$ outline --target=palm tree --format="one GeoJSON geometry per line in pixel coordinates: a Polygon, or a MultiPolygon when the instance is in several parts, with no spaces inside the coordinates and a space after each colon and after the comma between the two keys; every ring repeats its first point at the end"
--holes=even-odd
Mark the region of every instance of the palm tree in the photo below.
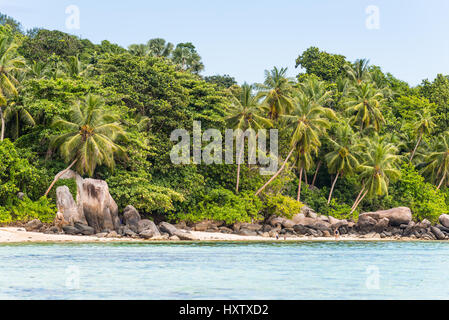
{"type": "Polygon", "coordinates": [[[137,56],[142,57],[147,55],[149,51],[148,48],[148,46],[144,44],[131,44],[128,48],[129,52],[134,55],[137,56]]]}
{"type": "Polygon", "coordinates": [[[438,137],[434,140],[434,144],[431,150],[436,150],[429,154],[425,157],[427,165],[425,167],[422,171],[423,174],[428,174],[435,183],[438,183],[437,189],[440,189],[446,180],[446,185],[449,180],[449,132],[445,131],[442,135],[438,137]]]}
{"type": "Polygon", "coordinates": [[[147,47],[149,51],[149,55],[150,54],[157,57],[169,57],[174,49],[174,45],[171,43],[161,38],[154,38],[156,39],[152,39],[147,42],[147,47]]]}
{"type": "MultiPolygon", "coordinates": [[[[271,126],[271,121],[259,115],[260,111],[260,106],[256,97],[253,93],[253,86],[246,83],[242,85],[242,87],[231,95],[231,101],[232,103],[230,109],[228,110],[229,114],[227,120],[233,127],[235,129],[240,129],[244,131],[248,129],[259,130],[271,126]]],[[[243,144],[237,159],[237,171],[236,194],[239,190],[240,172],[241,160],[244,150],[243,144]]],[[[244,134],[240,139],[244,140],[244,134]]]]}
{"type": "MultiPolygon", "coordinates": [[[[336,118],[333,110],[321,106],[313,102],[309,98],[304,95],[295,98],[294,103],[294,108],[291,114],[282,116],[293,130],[290,145],[291,149],[281,167],[256,193],[256,195],[260,194],[282,171],[295,150],[299,150],[299,152],[304,157],[314,151],[321,145],[320,139],[320,135],[324,134],[330,125],[328,118],[336,118]]],[[[304,162],[300,162],[300,166],[298,169],[298,173],[302,172],[304,162]]],[[[300,179],[298,187],[298,198],[300,197],[301,181],[300,179]]]]}
{"type": "Polygon", "coordinates": [[[425,110],[421,112],[418,112],[417,117],[418,119],[413,123],[413,127],[416,135],[418,138],[416,145],[412,153],[410,158],[410,162],[412,161],[424,135],[428,135],[432,133],[433,129],[436,125],[434,121],[434,117],[432,116],[428,110],[425,110]]]}
{"type": "Polygon", "coordinates": [[[347,64],[345,67],[348,77],[358,85],[365,81],[370,80],[370,74],[368,66],[369,64],[369,60],[363,59],[358,59],[352,64],[347,64]]]}
{"type": "Polygon", "coordinates": [[[361,85],[354,87],[345,103],[347,107],[346,112],[352,115],[352,120],[353,124],[360,124],[360,131],[372,125],[376,131],[379,131],[381,125],[384,121],[384,119],[380,108],[384,98],[381,92],[370,84],[368,83],[362,83],[361,85]]]}
{"type": "Polygon", "coordinates": [[[299,84],[299,92],[310,98],[311,101],[319,105],[325,106],[329,104],[332,100],[332,91],[328,90],[327,85],[324,81],[321,81],[314,77],[309,77],[306,81],[299,84]]]}
{"type": "Polygon", "coordinates": [[[26,110],[24,106],[16,103],[11,103],[5,110],[4,115],[5,121],[10,124],[10,135],[14,141],[16,139],[20,136],[19,135],[21,124],[23,124],[31,126],[35,126],[35,121],[31,114],[26,110]]]}
{"type": "Polygon", "coordinates": [[[66,74],[72,78],[81,77],[87,74],[87,73],[92,67],[91,63],[86,65],[79,60],[78,56],[70,56],[67,61],[64,62],[63,67],[66,74]]]}
{"type": "Polygon", "coordinates": [[[365,151],[363,155],[364,161],[358,168],[358,169],[362,183],[362,188],[352,208],[351,213],[353,213],[361,202],[367,195],[371,197],[388,194],[388,186],[390,181],[400,177],[400,171],[397,167],[400,158],[397,154],[398,150],[396,146],[388,141],[386,136],[380,138],[377,134],[371,139],[365,138],[363,148],[364,146],[365,151]]]}
{"type": "MultiPolygon", "coordinates": [[[[311,154],[313,152],[316,154],[318,151],[318,145],[311,145],[309,149],[304,148],[297,145],[292,157],[297,169],[299,176],[298,184],[297,199],[298,203],[300,200],[301,191],[303,172],[306,178],[307,171],[309,170],[313,162],[311,154]]],[[[307,185],[307,180],[306,183],[307,185]]]]}
{"type": "Polygon", "coordinates": [[[34,61],[28,66],[28,70],[27,74],[30,78],[37,79],[42,79],[49,75],[49,66],[47,62],[39,61],[38,62],[34,61]]]}
{"type": "Polygon", "coordinates": [[[0,141],[3,141],[5,132],[5,121],[3,109],[7,104],[8,98],[11,96],[17,96],[18,92],[16,86],[18,82],[15,76],[16,73],[21,73],[24,69],[25,63],[23,58],[17,54],[17,45],[13,43],[13,39],[3,34],[0,37],[0,118],[1,124],[0,141]]]}
{"type": "Polygon", "coordinates": [[[115,164],[115,156],[123,158],[126,158],[125,149],[114,142],[120,137],[125,137],[125,133],[120,124],[116,121],[116,117],[105,110],[103,101],[99,96],[89,95],[81,102],[72,106],[70,116],[70,120],[56,119],[52,125],[52,127],[63,130],[63,133],[53,138],[50,144],[50,148],[58,148],[63,159],[70,164],[64,171],[57,175],[45,194],[47,195],[60,176],[61,176],[76,164],[76,171],[82,175],[86,173],[90,176],[92,176],[97,165],[103,164],[110,168],[114,168],[115,164]]]}
{"type": "Polygon", "coordinates": [[[334,150],[325,155],[325,158],[330,174],[336,174],[332,184],[328,199],[328,204],[330,203],[335,185],[339,177],[354,172],[359,165],[355,148],[354,147],[354,132],[348,123],[338,126],[336,132],[336,139],[328,138],[334,150]]]}
{"type": "Polygon", "coordinates": [[[189,43],[179,43],[173,51],[172,54],[172,59],[175,64],[179,65],[181,69],[185,71],[189,70],[198,73],[204,69],[204,65],[201,61],[201,57],[197,52],[195,47],[192,43],[188,42],[189,43]]]}
{"type": "Polygon", "coordinates": [[[263,84],[256,84],[256,88],[259,90],[258,97],[259,99],[263,99],[263,104],[268,110],[268,117],[272,120],[277,120],[281,115],[286,113],[293,109],[293,103],[291,97],[292,89],[293,91],[291,80],[286,77],[287,68],[280,68],[274,67],[271,71],[265,70],[265,80],[263,84]]]}

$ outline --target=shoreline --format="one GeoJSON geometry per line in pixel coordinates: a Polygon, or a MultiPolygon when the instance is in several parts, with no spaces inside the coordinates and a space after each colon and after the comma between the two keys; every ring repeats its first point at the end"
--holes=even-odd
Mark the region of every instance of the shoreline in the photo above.
{"type": "Polygon", "coordinates": [[[108,238],[92,236],[71,235],[61,234],[48,234],[37,232],[27,232],[24,228],[10,227],[2,227],[0,230],[0,244],[20,244],[43,243],[52,243],[56,244],[61,243],[134,243],[142,244],[161,243],[181,243],[204,242],[231,242],[235,243],[252,242],[333,242],[425,242],[445,242],[440,240],[426,240],[403,237],[398,238],[396,237],[380,238],[376,237],[358,237],[342,235],[337,239],[333,237],[321,237],[303,236],[287,237],[285,240],[282,236],[278,239],[273,237],[253,236],[246,236],[231,234],[218,233],[195,231],[190,231],[190,234],[196,238],[195,240],[185,241],[154,239],[145,240],[125,237],[117,238],[108,238]]]}

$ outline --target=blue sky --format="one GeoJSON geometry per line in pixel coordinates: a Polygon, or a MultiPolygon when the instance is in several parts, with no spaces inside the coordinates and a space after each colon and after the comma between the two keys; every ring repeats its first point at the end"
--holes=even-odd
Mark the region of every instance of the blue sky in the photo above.
{"type": "Polygon", "coordinates": [[[449,0],[308,0],[219,0],[167,0],[163,1],[141,0],[113,1],[109,0],[0,0],[0,11],[18,19],[25,28],[41,27],[69,32],[98,43],[104,39],[117,43],[125,47],[133,43],[143,43],[152,38],[161,37],[173,43],[193,42],[203,59],[206,69],[203,74],[207,75],[228,73],[239,81],[263,82],[264,70],[276,66],[288,67],[291,77],[300,71],[294,68],[296,56],[312,45],[326,51],[343,54],[350,60],[366,58],[386,71],[413,85],[419,84],[425,78],[433,79],[438,73],[449,74],[449,0]],[[70,30],[66,29],[66,8],[70,5],[77,5],[80,11],[80,30],[70,30]],[[379,7],[379,30],[369,30],[365,24],[368,14],[364,11],[370,4],[379,7]]]}

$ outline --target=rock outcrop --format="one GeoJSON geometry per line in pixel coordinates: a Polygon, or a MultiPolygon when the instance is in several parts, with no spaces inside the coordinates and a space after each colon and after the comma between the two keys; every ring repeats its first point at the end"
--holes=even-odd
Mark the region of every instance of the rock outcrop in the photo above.
{"type": "Polygon", "coordinates": [[[368,216],[376,220],[380,220],[384,218],[388,219],[391,226],[399,226],[403,224],[409,224],[412,220],[412,214],[410,209],[405,207],[401,207],[392,209],[388,210],[384,210],[375,212],[369,212],[363,213],[359,215],[359,219],[368,216]]]}
{"type": "Polygon", "coordinates": [[[123,223],[134,232],[136,233],[138,232],[139,224],[140,220],[141,222],[141,218],[139,213],[132,205],[128,205],[124,210],[123,215],[123,223]]]}
{"type": "Polygon", "coordinates": [[[78,206],[74,200],[72,194],[67,186],[61,186],[56,189],[56,200],[58,212],[62,213],[65,221],[73,226],[77,222],[84,224],[88,224],[83,213],[78,207],[78,206]]]}
{"type": "MultiPolygon", "coordinates": [[[[118,209],[117,205],[110,194],[107,183],[102,180],[84,179],[72,170],[68,170],[60,179],[75,179],[77,186],[77,191],[76,202],[73,198],[67,186],[58,187],[56,191],[56,199],[58,210],[62,214],[65,221],[73,228],[77,222],[80,226],[84,225],[93,228],[95,233],[117,231],[120,226],[120,221],[118,215],[118,209]]],[[[90,229],[83,228],[83,233],[91,233],[90,229]]],[[[73,233],[74,231],[69,228],[65,228],[73,233]]]]}

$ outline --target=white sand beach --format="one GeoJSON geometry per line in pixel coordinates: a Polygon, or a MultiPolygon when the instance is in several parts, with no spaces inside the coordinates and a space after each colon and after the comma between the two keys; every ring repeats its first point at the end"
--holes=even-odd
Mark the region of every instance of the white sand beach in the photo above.
{"type": "MultiPolygon", "coordinates": [[[[51,242],[60,243],[67,242],[80,243],[103,242],[144,242],[165,241],[160,239],[152,239],[148,240],[129,238],[108,238],[92,236],[82,236],[58,234],[47,234],[36,232],[27,232],[24,228],[4,227],[0,229],[0,243],[16,243],[51,242]]],[[[416,239],[402,238],[385,238],[383,239],[375,237],[355,237],[343,235],[338,239],[331,237],[309,237],[305,236],[301,237],[280,237],[279,239],[259,236],[244,236],[232,234],[216,233],[193,231],[189,232],[198,241],[240,241],[238,242],[250,241],[335,241],[416,241],[416,239]]],[[[173,242],[169,240],[164,240],[166,241],[173,242]]]]}

